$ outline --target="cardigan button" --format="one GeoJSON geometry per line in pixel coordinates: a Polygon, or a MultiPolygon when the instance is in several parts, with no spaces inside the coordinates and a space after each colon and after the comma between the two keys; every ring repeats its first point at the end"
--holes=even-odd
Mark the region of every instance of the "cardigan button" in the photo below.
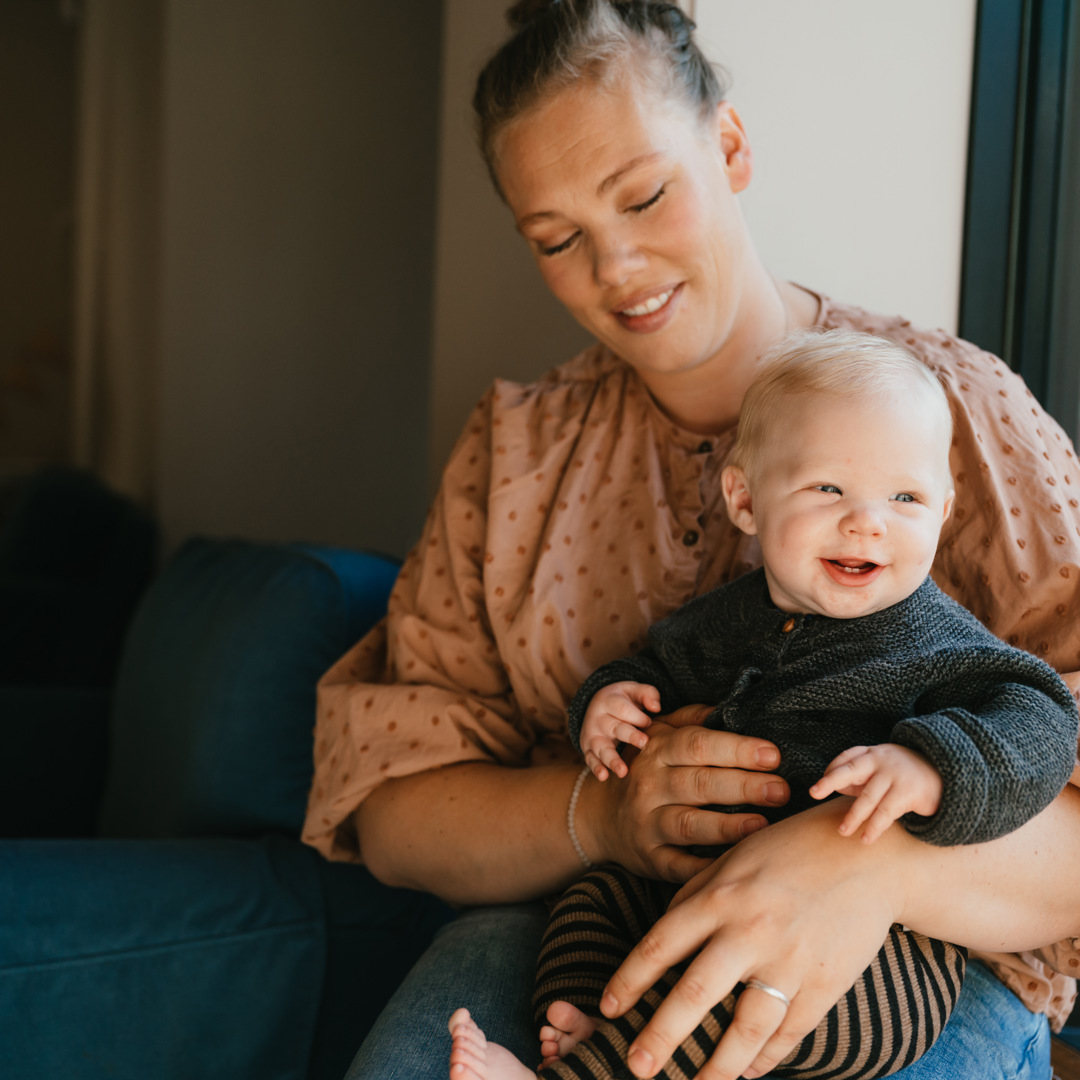
{"type": "Polygon", "coordinates": [[[711,453],[713,448],[711,441],[702,441],[697,450],[698,453],[711,453]]]}
{"type": "Polygon", "coordinates": [[[698,532],[693,530],[688,530],[684,535],[682,539],[685,546],[692,546],[696,544],[699,538],[698,532]]]}
{"type": "Polygon", "coordinates": [[[783,624],[782,628],[782,632],[786,634],[790,632],[794,629],[795,625],[795,620],[792,616],[783,624]]]}

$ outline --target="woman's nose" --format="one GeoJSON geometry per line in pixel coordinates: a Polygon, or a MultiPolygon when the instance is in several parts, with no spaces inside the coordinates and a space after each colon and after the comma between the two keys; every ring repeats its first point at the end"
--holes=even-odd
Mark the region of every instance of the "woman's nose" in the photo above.
{"type": "Polygon", "coordinates": [[[604,286],[623,286],[644,264],[643,256],[637,248],[622,238],[616,237],[596,245],[594,256],[594,276],[598,284],[604,286]]]}

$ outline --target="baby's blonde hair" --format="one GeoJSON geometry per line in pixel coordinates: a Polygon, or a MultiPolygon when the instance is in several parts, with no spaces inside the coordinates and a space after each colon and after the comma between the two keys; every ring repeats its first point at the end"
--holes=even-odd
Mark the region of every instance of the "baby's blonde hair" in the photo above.
{"type": "Polygon", "coordinates": [[[770,436],[777,435],[776,422],[784,403],[794,397],[830,396],[868,401],[877,404],[893,404],[912,389],[922,394],[924,403],[940,410],[947,448],[952,432],[952,413],[942,385],[928,367],[897,343],[865,333],[840,329],[824,331],[812,328],[793,331],[763,355],[760,370],[745,395],[740,414],[737,436],[729,462],[741,468],[751,480],[757,473],[763,448],[770,436]]]}

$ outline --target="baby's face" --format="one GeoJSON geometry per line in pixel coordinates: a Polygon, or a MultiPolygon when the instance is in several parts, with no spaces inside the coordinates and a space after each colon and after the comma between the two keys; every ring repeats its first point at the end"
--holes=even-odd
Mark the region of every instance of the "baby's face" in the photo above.
{"type": "Polygon", "coordinates": [[[930,570],[942,526],[952,506],[953,490],[948,468],[949,435],[939,408],[931,404],[927,393],[915,390],[903,404],[877,404],[849,398],[822,396],[793,400],[786,405],[760,458],[756,479],[747,483],[746,509],[739,511],[737,494],[728,504],[737,525],[759,537],[771,598],[783,610],[851,619],[890,607],[915,591],[930,570]]]}

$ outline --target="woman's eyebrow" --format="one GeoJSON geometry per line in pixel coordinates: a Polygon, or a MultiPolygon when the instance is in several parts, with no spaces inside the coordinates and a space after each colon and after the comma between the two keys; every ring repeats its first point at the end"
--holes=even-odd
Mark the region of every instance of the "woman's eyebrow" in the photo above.
{"type": "Polygon", "coordinates": [[[664,156],[661,152],[657,151],[638,156],[622,166],[602,181],[597,190],[597,195],[602,195],[625,175],[639,166],[652,162],[664,156]]]}
{"type": "MultiPolygon", "coordinates": [[[[635,169],[664,157],[663,152],[655,151],[635,157],[604,179],[597,188],[597,195],[601,196],[622,178],[635,169]]],[[[554,211],[539,211],[525,216],[516,222],[516,227],[519,232],[527,226],[535,222],[557,216],[554,211]]]]}
{"type": "Polygon", "coordinates": [[[516,222],[516,228],[519,232],[526,227],[531,224],[538,221],[552,218],[556,216],[553,211],[539,211],[523,217],[516,222]]]}

